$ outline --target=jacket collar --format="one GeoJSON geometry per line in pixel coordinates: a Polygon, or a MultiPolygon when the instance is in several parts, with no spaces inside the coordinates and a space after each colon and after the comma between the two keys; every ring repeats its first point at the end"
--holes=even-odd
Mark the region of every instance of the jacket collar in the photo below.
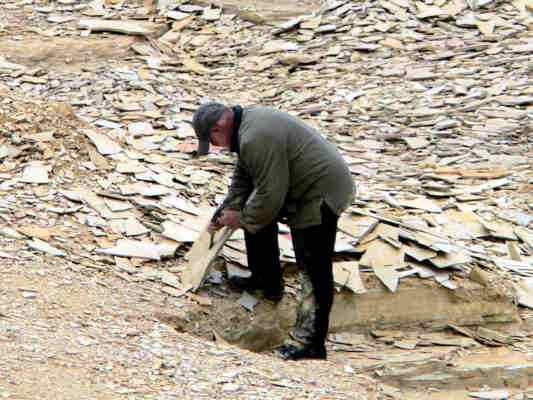
{"type": "Polygon", "coordinates": [[[241,125],[242,119],[243,109],[240,105],[235,105],[232,109],[234,115],[233,126],[230,151],[239,154],[240,152],[239,133],[238,133],[241,125]]]}

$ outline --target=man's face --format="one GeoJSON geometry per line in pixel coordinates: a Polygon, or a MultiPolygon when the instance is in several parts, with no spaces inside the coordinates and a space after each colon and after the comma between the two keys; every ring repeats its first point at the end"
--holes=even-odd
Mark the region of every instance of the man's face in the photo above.
{"type": "Polygon", "coordinates": [[[228,117],[224,114],[215,124],[211,130],[210,135],[210,143],[215,146],[220,147],[229,148],[231,143],[229,124],[228,117]]]}
{"type": "Polygon", "coordinates": [[[223,131],[219,125],[218,127],[218,122],[213,127],[210,134],[210,143],[215,146],[219,147],[223,147],[223,131]]]}

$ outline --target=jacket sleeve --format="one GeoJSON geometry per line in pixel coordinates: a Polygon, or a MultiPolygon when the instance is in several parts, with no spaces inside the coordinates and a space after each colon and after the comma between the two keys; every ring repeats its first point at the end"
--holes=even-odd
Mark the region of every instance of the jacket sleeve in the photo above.
{"type": "Polygon", "coordinates": [[[251,177],[255,191],[250,197],[241,213],[240,220],[242,227],[253,234],[263,227],[269,224],[276,218],[283,206],[288,192],[289,184],[289,165],[285,143],[280,143],[280,136],[266,134],[264,135],[255,135],[255,140],[243,144],[241,148],[241,154],[251,177]]]}
{"type": "Polygon", "coordinates": [[[239,160],[234,170],[231,184],[225,199],[222,204],[221,209],[226,208],[236,210],[241,210],[253,190],[253,186],[252,181],[241,160],[239,160]]]}

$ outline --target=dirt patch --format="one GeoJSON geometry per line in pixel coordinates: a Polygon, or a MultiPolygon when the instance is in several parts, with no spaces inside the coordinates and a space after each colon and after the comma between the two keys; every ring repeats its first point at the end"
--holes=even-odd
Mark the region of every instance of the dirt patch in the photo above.
{"type": "Polygon", "coordinates": [[[65,365],[60,361],[47,360],[41,363],[36,363],[24,362],[24,373],[17,374],[16,378],[11,378],[14,382],[18,397],[10,397],[10,391],[1,391],[11,398],[25,399],[38,398],[43,400],[75,398],[82,400],[87,400],[96,398],[103,399],[111,399],[116,398],[102,382],[92,382],[86,377],[91,371],[77,365],[65,365]]]}
{"type": "Polygon", "coordinates": [[[190,304],[176,313],[155,315],[158,319],[174,328],[180,332],[186,332],[210,340],[220,341],[235,345],[241,348],[258,352],[267,351],[283,343],[288,336],[288,332],[293,323],[295,317],[296,301],[293,297],[287,295],[277,304],[261,299],[252,312],[247,311],[238,302],[240,294],[232,292],[227,296],[222,297],[211,294],[212,304],[208,307],[195,304],[190,304]]]}
{"type": "Polygon", "coordinates": [[[44,39],[40,36],[29,36],[21,40],[15,40],[7,38],[0,39],[0,55],[6,57],[9,61],[29,67],[39,67],[49,71],[65,73],[79,72],[85,67],[89,68],[94,64],[105,61],[120,59],[129,54],[131,45],[137,39],[126,36],[116,35],[112,37],[84,38],[77,37],[73,38],[66,37],[48,38],[44,39]]]}

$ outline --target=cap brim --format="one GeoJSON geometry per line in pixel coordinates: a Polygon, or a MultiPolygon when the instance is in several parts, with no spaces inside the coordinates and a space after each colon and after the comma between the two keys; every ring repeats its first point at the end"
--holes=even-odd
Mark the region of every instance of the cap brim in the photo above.
{"type": "Polygon", "coordinates": [[[209,153],[210,142],[209,141],[199,140],[198,144],[198,148],[197,155],[200,156],[205,155],[209,153]]]}

